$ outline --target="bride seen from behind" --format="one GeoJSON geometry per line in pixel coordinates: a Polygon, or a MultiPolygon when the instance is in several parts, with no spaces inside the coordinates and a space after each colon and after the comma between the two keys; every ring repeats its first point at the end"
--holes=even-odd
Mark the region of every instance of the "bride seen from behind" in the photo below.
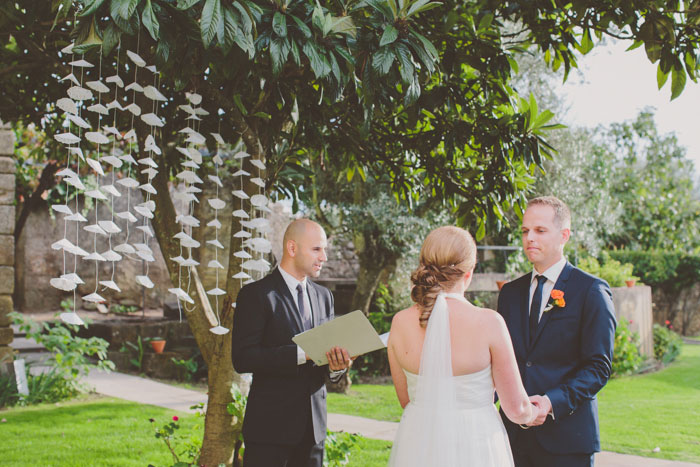
{"type": "Polygon", "coordinates": [[[388,354],[392,378],[399,401],[404,410],[392,450],[390,465],[403,467],[452,466],[500,467],[514,465],[505,429],[493,403],[494,389],[498,392],[500,403],[507,417],[515,423],[526,424],[536,417],[537,411],[528,398],[522,383],[507,328],[501,316],[495,311],[474,306],[463,297],[471,281],[476,259],[476,246],[470,234],[465,230],[450,225],[434,229],[426,238],[421,249],[419,266],[412,275],[413,288],[411,294],[414,305],[397,313],[393,319],[388,344],[388,354]]]}

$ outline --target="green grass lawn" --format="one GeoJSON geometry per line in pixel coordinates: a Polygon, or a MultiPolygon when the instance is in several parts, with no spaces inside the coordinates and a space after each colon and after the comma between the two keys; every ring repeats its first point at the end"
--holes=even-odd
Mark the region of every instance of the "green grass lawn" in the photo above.
{"type": "MultiPolygon", "coordinates": [[[[604,450],[650,457],[679,460],[700,463],[700,345],[684,345],[681,356],[670,366],[656,373],[621,378],[610,381],[599,395],[599,411],[602,446],[604,450]],[[656,447],[660,448],[659,454],[651,451],[656,447]]],[[[353,385],[348,395],[329,394],[328,411],[390,421],[398,421],[402,413],[392,385],[353,385]]],[[[354,458],[350,465],[382,465],[379,460],[365,464],[356,463],[354,458]]]]}
{"type": "Polygon", "coordinates": [[[190,435],[198,421],[195,416],[171,410],[114,399],[91,396],[64,403],[48,404],[0,411],[0,439],[4,440],[0,445],[0,463],[4,466],[44,466],[96,467],[101,466],[144,467],[151,463],[157,466],[172,465],[173,459],[163,442],[156,439],[149,418],[154,418],[160,426],[170,421],[173,415],[180,417],[180,432],[190,435]]]}

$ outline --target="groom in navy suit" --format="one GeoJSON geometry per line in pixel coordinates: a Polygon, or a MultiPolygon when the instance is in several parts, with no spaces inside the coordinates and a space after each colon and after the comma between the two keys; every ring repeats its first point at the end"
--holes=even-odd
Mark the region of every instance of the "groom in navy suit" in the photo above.
{"type": "Polygon", "coordinates": [[[525,254],[534,267],[533,271],[503,286],[498,299],[498,311],[507,322],[524,386],[532,401],[539,409],[539,415],[530,426],[518,426],[501,414],[509,436],[516,467],[567,467],[592,466],[594,453],[600,450],[596,395],[610,378],[616,322],[610,288],[606,282],[571,265],[562,254],[570,235],[571,212],[563,202],[553,197],[540,197],[530,201],[523,217],[522,238],[525,254]]]}

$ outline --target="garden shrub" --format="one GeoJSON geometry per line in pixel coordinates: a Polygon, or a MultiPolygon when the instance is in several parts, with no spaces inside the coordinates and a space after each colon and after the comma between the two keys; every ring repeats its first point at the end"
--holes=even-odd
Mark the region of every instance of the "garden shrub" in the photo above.
{"type": "Polygon", "coordinates": [[[324,458],[323,467],[340,467],[348,464],[351,450],[359,440],[360,435],[344,432],[337,432],[327,431],[327,436],[325,441],[324,458]]]}
{"type": "Polygon", "coordinates": [[[615,333],[614,349],[612,365],[612,377],[616,377],[634,373],[639,369],[643,361],[640,351],[640,339],[638,334],[630,330],[626,319],[622,318],[618,324],[615,333]]]}
{"type": "Polygon", "coordinates": [[[15,405],[20,401],[20,397],[17,391],[16,384],[14,376],[7,374],[0,374],[0,408],[9,407],[15,405]]]}
{"type": "Polygon", "coordinates": [[[601,255],[601,263],[595,257],[587,257],[580,260],[578,266],[579,268],[604,280],[612,287],[620,287],[625,286],[625,281],[631,279],[640,279],[633,275],[634,266],[629,263],[623,263],[610,257],[605,251],[601,255]]]}
{"type": "Polygon", "coordinates": [[[681,352],[683,343],[681,338],[678,334],[667,328],[658,324],[653,324],[654,355],[657,360],[665,365],[673,361],[681,352]]]}

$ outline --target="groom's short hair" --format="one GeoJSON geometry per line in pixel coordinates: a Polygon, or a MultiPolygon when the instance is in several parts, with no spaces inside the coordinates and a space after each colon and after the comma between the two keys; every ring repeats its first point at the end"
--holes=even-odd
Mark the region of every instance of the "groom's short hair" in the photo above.
{"type": "Polygon", "coordinates": [[[528,201],[527,207],[535,205],[543,205],[552,207],[554,211],[554,222],[559,228],[566,229],[571,229],[571,214],[567,205],[559,199],[553,196],[543,196],[534,198],[528,201]]]}

